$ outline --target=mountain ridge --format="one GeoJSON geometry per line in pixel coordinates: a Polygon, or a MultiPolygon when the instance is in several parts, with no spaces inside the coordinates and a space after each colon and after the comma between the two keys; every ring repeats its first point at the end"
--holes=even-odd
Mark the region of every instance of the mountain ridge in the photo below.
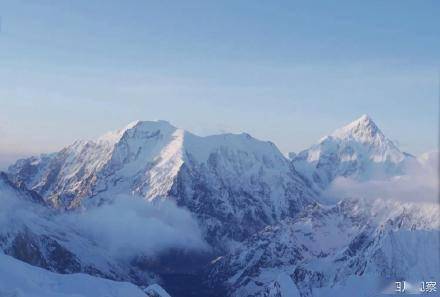
{"type": "Polygon", "coordinates": [[[119,195],[135,195],[150,201],[157,199],[172,199],[180,206],[186,207],[204,222],[208,222],[206,233],[212,234],[212,241],[223,242],[239,240],[269,223],[273,223],[281,218],[295,214],[311,201],[313,195],[291,164],[273,143],[258,140],[247,134],[224,134],[201,137],[173,126],[165,121],[136,121],[121,129],[107,134],[96,141],[78,141],[56,153],[49,156],[34,157],[20,160],[9,168],[8,174],[15,183],[22,183],[40,195],[55,208],[72,209],[93,207],[105,203],[119,195]],[[230,222],[222,224],[226,217],[230,222]]]}
{"type": "MultiPolygon", "coordinates": [[[[121,279],[144,285],[163,278],[166,291],[178,295],[191,291],[198,297],[204,295],[262,297],[326,297],[333,287],[338,287],[350,297],[352,287],[364,280],[371,288],[382,274],[394,277],[406,276],[408,271],[419,277],[431,276],[438,271],[429,263],[429,275],[409,261],[395,259],[393,248],[402,255],[420,258],[419,248],[429,254],[435,247],[435,232],[439,227],[436,211],[429,204],[426,208],[390,201],[379,202],[375,199],[350,199],[331,204],[323,204],[320,196],[336,178],[350,178],[362,181],[374,178],[384,180],[395,178],[406,172],[405,162],[416,159],[401,151],[382,132],[369,116],[365,115],[337,130],[289,161],[272,142],[257,140],[247,133],[200,136],[176,127],[165,121],[135,121],[122,128],[90,141],[76,141],[58,152],[19,160],[0,176],[0,199],[11,194],[1,188],[10,188],[12,193],[25,193],[17,200],[32,200],[31,192],[42,200],[35,204],[51,213],[89,213],[106,207],[131,198],[153,205],[171,201],[197,219],[205,240],[212,249],[205,254],[192,251],[166,250],[155,260],[144,254],[132,254],[129,263],[116,261],[95,243],[76,230],[53,221],[53,217],[44,217],[40,211],[31,211],[36,227],[27,220],[10,230],[6,228],[0,234],[0,248],[10,255],[46,269],[63,273],[84,272],[113,279],[121,279]],[[198,283],[201,287],[196,294],[193,286],[198,283]],[[206,270],[200,270],[212,260],[206,270]]],[[[426,154],[416,161],[428,165],[435,160],[436,154],[426,154]]]]}

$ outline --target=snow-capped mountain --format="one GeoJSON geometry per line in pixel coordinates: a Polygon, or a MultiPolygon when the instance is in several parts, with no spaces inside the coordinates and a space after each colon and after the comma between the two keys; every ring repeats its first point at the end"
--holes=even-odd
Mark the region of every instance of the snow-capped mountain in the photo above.
{"type": "Polygon", "coordinates": [[[322,189],[329,185],[336,177],[349,177],[357,180],[380,179],[384,179],[393,176],[403,174],[408,162],[412,162],[416,159],[409,154],[400,151],[396,145],[388,138],[387,138],[368,115],[363,115],[358,119],[347,125],[338,129],[328,136],[323,137],[318,143],[296,155],[292,154],[292,161],[297,171],[310,181],[322,189]]]}
{"type": "Polygon", "coordinates": [[[381,201],[345,200],[333,206],[311,205],[295,219],[286,219],[273,226],[269,226],[245,241],[243,245],[230,254],[215,261],[208,280],[217,286],[222,285],[226,287],[229,296],[271,296],[275,297],[310,296],[334,296],[335,292],[340,296],[354,296],[360,293],[364,296],[375,296],[384,291],[397,280],[404,280],[416,284],[424,280],[436,281],[440,274],[438,247],[439,243],[439,225],[438,206],[424,206],[381,201]]]}
{"type": "Polygon", "coordinates": [[[271,142],[258,141],[247,134],[228,134],[200,137],[171,125],[166,121],[146,122],[137,121],[118,131],[109,133],[94,141],[78,141],[57,153],[20,160],[8,169],[8,175],[14,182],[23,184],[43,197],[46,202],[57,208],[71,209],[100,204],[121,194],[138,195],[149,201],[167,197],[176,201],[179,206],[184,206],[197,216],[205,230],[208,242],[240,241],[250,234],[285,217],[295,214],[311,201],[312,195],[291,164],[271,142]]]}
{"type": "MultiPolygon", "coordinates": [[[[114,280],[129,281],[142,287],[146,296],[192,296],[314,297],[341,296],[357,296],[360,289],[364,297],[376,297],[378,292],[389,292],[391,284],[400,279],[414,284],[421,281],[437,281],[440,274],[439,255],[439,208],[431,202],[438,189],[438,153],[426,154],[417,159],[401,151],[380,130],[368,115],[363,117],[325,137],[317,144],[288,160],[272,143],[258,140],[247,134],[226,134],[201,137],[162,121],[133,122],[124,128],[104,135],[96,140],[78,141],[58,152],[19,160],[0,176],[0,252],[39,267],[58,273],[85,273],[114,280]],[[323,204],[323,195],[332,189],[334,193],[361,194],[362,199],[349,199],[323,204]],[[354,179],[349,191],[335,191],[345,186],[343,177],[354,179]]],[[[0,281],[0,291],[5,288],[10,289],[0,281]]]]}

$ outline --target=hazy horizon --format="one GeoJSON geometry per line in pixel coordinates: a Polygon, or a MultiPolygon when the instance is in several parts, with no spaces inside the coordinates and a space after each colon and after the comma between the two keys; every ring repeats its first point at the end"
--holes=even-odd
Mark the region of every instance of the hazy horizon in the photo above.
{"type": "MultiPolygon", "coordinates": [[[[6,167],[18,159],[23,157],[27,157],[33,155],[38,155],[44,153],[50,153],[55,152],[73,143],[71,142],[60,145],[60,147],[55,148],[51,151],[37,151],[26,153],[27,152],[11,153],[12,154],[4,153],[0,153],[0,170],[4,170],[8,168],[6,167]]],[[[279,147],[277,143],[270,139],[262,139],[255,137],[260,140],[267,141],[271,141],[275,143],[280,150],[286,157],[291,152],[297,153],[302,150],[307,148],[312,145],[318,142],[321,137],[329,135],[335,130],[357,119],[358,118],[354,118],[350,121],[347,121],[343,124],[333,129],[327,133],[320,136],[312,143],[298,151],[290,150],[283,150],[279,147]]],[[[211,133],[203,133],[202,129],[199,133],[198,133],[184,128],[186,130],[193,133],[197,135],[204,136],[215,134],[230,133],[249,133],[244,131],[219,131],[211,133]]],[[[105,131],[91,138],[79,138],[75,140],[94,140],[108,132],[115,131],[123,128],[131,123],[126,123],[126,124],[114,129],[105,131]]],[[[148,120],[139,120],[142,121],[152,121],[163,120],[168,122],[178,128],[183,128],[175,125],[171,121],[164,119],[150,119],[148,120]]],[[[438,151],[437,147],[420,152],[414,155],[419,155],[423,153],[434,151],[438,151]]],[[[399,142],[391,138],[386,133],[384,134],[392,140],[400,147],[399,142]]],[[[373,121],[377,124],[374,118],[369,115],[373,121]]],[[[405,152],[413,154],[413,153],[409,151],[405,151],[405,152]]],[[[383,130],[379,124],[379,129],[383,130]]],[[[363,115],[359,115],[359,117],[363,115]]]]}
{"type": "Polygon", "coordinates": [[[164,119],[177,126],[201,135],[229,132],[246,132],[257,138],[274,142],[283,153],[305,149],[323,136],[365,114],[369,114],[388,137],[397,143],[402,150],[416,155],[438,148],[439,101],[440,23],[436,13],[440,8],[440,2],[376,1],[357,3],[350,1],[317,5],[302,2],[256,3],[252,1],[212,3],[203,1],[187,1],[183,3],[136,1],[125,4],[115,1],[22,1],[6,1],[0,3],[1,18],[0,47],[0,168],[20,156],[56,151],[78,139],[93,139],[108,131],[118,129],[135,120],[164,119]]]}

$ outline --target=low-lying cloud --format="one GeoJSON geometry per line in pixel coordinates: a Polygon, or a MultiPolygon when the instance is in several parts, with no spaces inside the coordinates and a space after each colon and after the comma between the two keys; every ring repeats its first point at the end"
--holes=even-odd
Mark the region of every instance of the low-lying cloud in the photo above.
{"type": "MultiPolygon", "coordinates": [[[[146,201],[139,197],[127,196],[118,197],[110,203],[78,212],[59,213],[20,198],[14,191],[0,184],[0,233],[23,230],[23,227],[29,228],[38,234],[66,234],[62,236],[69,241],[79,237],[86,240],[82,242],[91,242],[95,247],[116,259],[127,260],[133,257],[142,255],[152,257],[171,250],[191,251],[204,252],[210,248],[204,240],[197,221],[188,210],[176,206],[172,201],[160,200],[153,202],[146,201]]],[[[75,251],[80,243],[73,241],[70,245],[75,251]]]]}
{"type": "Polygon", "coordinates": [[[171,249],[204,251],[208,246],[204,241],[198,223],[189,211],[178,207],[172,201],[162,200],[155,202],[148,202],[137,197],[120,197],[109,204],[78,213],[72,213],[59,217],[70,224],[83,235],[93,240],[102,248],[108,251],[112,255],[118,257],[129,257],[138,254],[152,256],[171,249]]]}
{"type": "Polygon", "coordinates": [[[438,160],[439,152],[432,152],[422,155],[417,161],[407,166],[404,175],[394,177],[387,179],[371,179],[367,181],[359,181],[349,178],[340,177],[334,180],[324,195],[327,199],[337,200],[349,198],[381,199],[408,202],[438,203],[439,195],[439,183],[438,160]]]}

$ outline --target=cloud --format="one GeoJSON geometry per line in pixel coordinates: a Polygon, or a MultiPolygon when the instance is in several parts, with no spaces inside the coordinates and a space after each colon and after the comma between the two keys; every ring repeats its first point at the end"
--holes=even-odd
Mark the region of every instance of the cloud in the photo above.
{"type": "MultiPolygon", "coordinates": [[[[119,196],[110,203],[80,211],[60,213],[21,198],[15,190],[0,180],[0,234],[8,233],[14,230],[19,231],[26,227],[39,234],[46,234],[50,236],[61,234],[69,241],[78,238],[86,239],[82,242],[94,243],[94,247],[115,259],[124,260],[129,260],[137,256],[143,256],[154,257],[171,250],[205,252],[209,251],[209,246],[204,240],[197,221],[188,210],[176,206],[172,201],[162,200],[148,202],[138,197],[128,196],[119,196]]],[[[74,251],[80,247],[78,242],[72,242],[70,246],[74,251]]]]}
{"type": "Polygon", "coordinates": [[[123,196],[116,199],[110,204],[104,205],[81,212],[65,214],[58,218],[79,231],[81,235],[93,240],[103,249],[107,250],[111,255],[121,258],[131,257],[137,255],[153,256],[171,249],[185,250],[206,251],[208,246],[203,239],[198,223],[189,211],[178,207],[173,202],[166,200],[162,200],[155,202],[147,202],[139,197],[123,196]]]}
{"type": "Polygon", "coordinates": [[[366,181],[359,181],[349,178],[340,177],[334,180],[328,189],[323,195],[327,200],[337,200],[349,198],[356,198],[379,199],[408,202],[438,203],[439,191],[439,183],[438,160],[439,152],[430,152],[419,157],[417,161],[408,165],[405,170],[406,174],[401,176],[396,176],[389,179],[373,179],[366,181]]]}
{"type": "Polygon", "coordinates": [[[35,229],[38,229],[43,218],[48,214],[48,210],[43,208],[39,205],[30,202],[26,200],[27,198],[21,196],[15,189],[11,187],[0,178],[0,233],[8,233],[15,230],[18,230],[24,226],[31,226],[35,229]]]}

